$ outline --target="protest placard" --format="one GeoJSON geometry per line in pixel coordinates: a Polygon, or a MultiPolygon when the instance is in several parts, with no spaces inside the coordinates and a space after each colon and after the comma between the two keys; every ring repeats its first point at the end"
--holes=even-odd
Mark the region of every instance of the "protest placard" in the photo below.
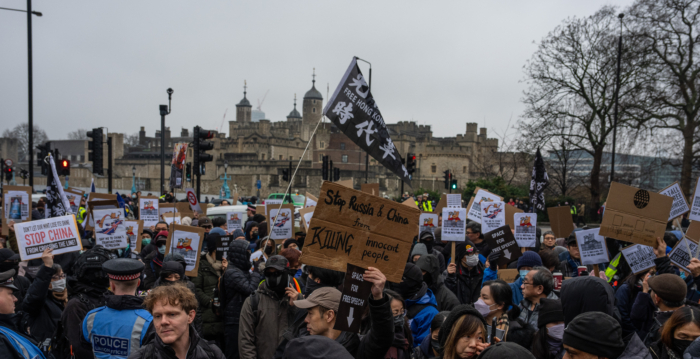
{"type": "Polygon", "coordinates": [[[490,248],[492,248],[492,253],[501,253],[501,255],[496,263],[489,263],[492,265],[496,265],[499,267],[504,267],[509,263],[517,259],[522,256],[522,252],[515,239],[509,226],[504,225],[504,226],[490,232],[484,234],[484,238],[487,242],[490,248]]]}
{"type": "Polygon", "coordinates": [[[243,230],[243,225],[244,221],[247,217],[246,212],[227,212],[226,216],[227,224],[227,230],[230,234],[237,229],[243,230]]]}
{"type": "Polygon", "coordinates": [[[299,210],[300,217],[300,227],[304,230],[302,231],[307,231],[312,217],[315,209],[315,206],[311,207],[306,207],[299,210]]]}
{"type": "Polygon", "coordinates": [[[451,208],[462,208],[462,205],[461,194],[446,194],[446,207],[451,208]]]}
{"type": "Polygon", "coordinates": [[[14,224],[19,252],[22,261],[27,261],[33,259],[41,258],[43,251],[47,248],[52,248],[55,255],[82,250],[81,240],[74,215],[63,216],[14,224]]]}
{"type": "Polygon", "coordinates": [[[97,245],[101,245],[107,249],[117,249],[126,248],[129,242],[126,232],[126,227],[124,223],[124,211],[120,208],[115,209],[94,209],[93,214],[95,218],[95,242],[97,245]]]}
{"type": "MultiPolygon", "coordinates": [[[[446,207],[447,201],[447,196],[446,194],[442,194],[436,205],[433,209],[433,213],[440,215],[442,214],[442,209],[446,207]]],[[[415,205],[415,202],[412,197],[409,197],[404,203],[408,201],[413,202],[415,205]]]]}
{"type": "Polygon", "coordinates": [[[207,213],[203,211],[199,203],[199,201],[193,188],[186,188],[187,199],[192,211],[197,212],[197,214],[204,214],[207,213]]]}
{"type": "Polygon", "coordinates": [[[505,203],[501,201],[497,201],[489,202],[485,201],[481,203],[481,217],[482,233],[486,233],[506,225],[505,207],[505,203]]]}
{"type": "Polygon", "coordinates": [[[353,179],[347,179],[349,180],[345,180],[334,182],[339,185],[347,188],[354,189],[354,183],[353,179]]]}
{"type": "Polygon", "coordinates": [[[176,212],[176,210],[175,203],[159,203],[158,213],[162,220],[164,214],[167,213],[172,213],[176,212]]]}
{"type": "Polygon", "coordinates": [[[97,200],[87,202],[87,207],[90,209],[86,216],[90,217],[90,220],[85,227],[86,231],[87,230],[95,231],[96,223],[95,224],[96,215],[94,214],[94,210],[115,209],[121,209],[122,213],[125,211],[119,207],[119,202],[115,200],[95,199],[97,200]]]}
{"type": "Polygon", "coordinates": [[[186,263],[185,274],[191,277],[196,277],[198,273],[199,262],[202,245],[205,232],[204,228],[174,224],[170,226],[169,235],[166,244],[166,255],[170,253],[178,254],[184,257],[186,263]]]}
{"type": "Polygon", "coordinates": [[[516,269],[499,269],[497,273],[497,278],[506,282],[507,283],[513,283],[518,279],[519,275],[519,271],[516,269]]]}
{"type": "Polygon", "coordinates": [[[270,238],[272,240],[293,238],[294,215],[295,209],[292,204],[281,205],[281,210],[279,204],[274,205],[267,205],[266,208],[267,211],[266,216],[268,219],[268,231],[270,238]],[[279,210],[279,216],[277,215],[279,210]]]}
{"type": "Polygon", "coordinates": [[[370,194],[370,195],[379,196],[379,183],[363,183],[365,184],[361,184],[361,191],[370,194]]]}
{"type": "Polygon", "coordinates": [[[158,198],[154,196],[144,196],[139,198],[139,219],[144,220],[144,226],[148,227],[155,226],[160,220],[159,205],[158,198]]]}
{"type": "Polygon", "coordinates": [[[611,185],[603,218],[600,228],[600,235],[614,238],[618,240],[636,243],[656,247],[656,237],[663,238],[666,226],[673,202],[672,198],[667,196],[614,182],[611,185]]]}
{"type": "Polygon", "coordinates": [[[2,228],[2,233],[5,237],[9,235],[9,222],[14,220],[15,224],[31,221],[32,205],[31,197],[32,189],[28,186],[16,186],[6,185],[2,187],[3,203],[2,228]]]}
{"type": "MultiPolygon", "coordinates": [[[[219,236],[219,239],[217,240],[215,257],[217,261],[221,261],[223,259],[227,258],[227,254],[230,243],[234,240],[233,235],[228,235],[226,236],[219,236]]],[[[208,237],[211,238],[213,237],[208,237]]]]}
{"type": "Polygon", "coordinates": [[[635,275],[640,273],[655,266],[654,259],[656,258],[653,247],[651,247],[639,244],[635,244],[624,248],[621,251],[632,271],[635,275]]]}
{"type": "Polygon", "coordinates": [[[277,206],[279,206],[281,204],[283,204],[284,200],[282,199],[266,199],[264,200],[266,208],[269,208],[276,205],[277,206]]]}
{"type": "Polygon", "coordinates": [[[174,212],[166,212],[162,214],[162,220],[168,224],[169,225],[174,224],[172,223],[181,224],[181,220],[180,213],[174,212]]]}
{"type": "Polygon", "coordinates": [[[465,217],[467,214],[467,208],[449,208],[445,207],[442,211],[442,238],[441,236],[442,241],[464,241],[466,234],[466,221],[465,217]]]}
{"type": "Polygon", "coordinates": [[[567,206],[560,206],[558,207],[548,207],[547,210],[551,228],[557,238],[568,238],[574,229],[573,219],[571,213],[571,208],[567,206]]]}
{"type": "Polygon", "coordinates": [[[303,208],[316,206],[318,202],[318,198],[307,192],[306,191],[305,200],[305,201],[303,208]]]}
{"type": "Polygon", "coordinates": [[[490,202],[501,201],[504,199],[499,196],[478,187],[475,190],[475,194],[471,199],[467,207],[467,218],[476,222],[481,223],[481,210],[482,212],[481,204],[484,202],[490,202]]]}
{"type": "Polygon", "coordinates": [[[524,213],[524,211],[507,203],[506,202],[505,208],[506,224],[514,230],[517,222],[514,221],[514,215],[517,213],[524,213]]]}
{"type": "Polygon", "coordinates": [[[411,208],[419,209],[420,210],[420,208],[418,208],[418,206],[412,198],[409,198],[409,199],[402,202],[400,203],[411,208]]]}
{"type": "Polygon", "coordinates": [[[688,217],[692,221],[700,221],[700,179],[699,177],[696,183],[695,190],[692,196],[693,199],[692,204],[688,217]]]}
{"type": "Polygon", "coordinates": [[[686,231],[685,236],[697,242],[700,242],[700,221],[695,221],[691,222],[686,231]]]}
{"type": "Polygon", "coordinates": [[[126,228],[126,234],[128,238],[130,244],[130,248],[140,254],[142,248],[141,237],[143,230],[143,220],[125,220],[124,224],[126,228]]]}
{"type": "Polygon", "coordinates": [[[537,239],[536,234],[537,218],[537,214],[533,213],[514,213],[514,222],[517,223],[514,230],[514,236],[519,247],[523,248],[528,247],[536,247],[536,243],[537,239]]]}
{"type": "Polygon", "coordinates": [[[575,232],[580,253],[581,263],[583,265],[591,265],[609,262],[608,253],[604,237],[599,234],[599,228],[577,231],[575,232]]]}
{"type": "Polygon", "coordinates": [[[401,281],[404,267],[410,251],[412,240],[418,229],[420,211],[390,200],[368,194],[330,182],[324,182],[322,187],[318,205],[310,222],[304,247],[302,252],[301,263],[344,272],[348,263],[365,268],[369,266],[376,267],[384,273],[388,280],[397,283],[401,281]]]}
{"type": "Polygon", "coordinates": [[[194,212],[191,208],[189,202],[179,202],[175,204],[176,211],[181,214],[181,218],[190,217],[188,218],[194,219],[196,218],[194,212]]]}
{"type": "Polygon", "coordinates": [[[75,214],[79,213],[80,203],[81,199],[84,195],[84,191],[74,188],[70,187],[64,190],[65,194],[70,206],[71,212],[75,214]]]}
{"type": "Polygon", "coordinates": [[[423,232],[426,231],[430,232],[434,238],[435,234],[435,230],[438,224],[438,215],[433,213],[421,213],[419,219],[419,231],[418,235],[423,232]]]}
{"type": "Polygon", "coordinates": [[[117,208],[118,206],[117,195],[115,194],[100,193],[94,192],[89,192],[88,197],[86,203],[86,218],[84,222],[84,228],[87,230],[93,230],[95,225],[94,218],[92,214],[92,210],[96,208],[101,209],[113,208],[110,204],[110,206],[105,205],[103,206],[95,207],[97,202],[104,201],[111,201],[108,203],[117,203],[117,208]]]}
{"type": "Polygon", "coordinates": [[[348,263],[345,273],[345,280],[343,284],[343,288],[336,321],[333,329],[336,330],[359,333],[365,306],[367,305],[367,300],[370,296],[371,292],[372,283],[363,280],[365,269],[348,263]]]}
{"type": "Polygon", "coordinates": [[[690,207],[689,206],[678,182],[676,182],[658,192],[661,194],[673,198],[672,208],[669,216],[668,221],[670,221],[690,211],[690,207]]]}
{"type": "Polygon", "coordinates": [[[690,257],[686,248],[690,248],[690,253],[695,253],[698,248],[697,243],[693,241],[686,237],[681,239],[674,247],[668,255],[670,261],[685,270],[691,272],[687,267],[690,262],[690,257]]]}

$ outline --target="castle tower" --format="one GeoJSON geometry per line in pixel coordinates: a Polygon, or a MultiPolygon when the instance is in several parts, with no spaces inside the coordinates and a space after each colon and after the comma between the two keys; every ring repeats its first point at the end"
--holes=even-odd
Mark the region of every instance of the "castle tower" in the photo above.
{"type": "Polygon", "coordinates": [[[323,104],[323,99],[322,95],[315,87],[315,68],[314,68],[312,84],[312,88],[304,95],[302,113],[303,111],[302,125],[305,125],[313,127],[319,122],[322,116],[323,104]]]}
{"type": "Polygon", "coordinates": [[[236,122],[251,122],[251,115],[252,107],[246,96],[247,94],[247,83],[248,82],[244,81],[244,97],[236,106],[236,122]]]}
{"type": "Polygon", "coordinates": [[[288,122],[289,121],[292,121],[298,119],[302,119],[302,118],[301,114],[297,111],[296,106],[296,95],[295,93],[294,100],[294,109],[291,111],[287,117],[288,122]]]}

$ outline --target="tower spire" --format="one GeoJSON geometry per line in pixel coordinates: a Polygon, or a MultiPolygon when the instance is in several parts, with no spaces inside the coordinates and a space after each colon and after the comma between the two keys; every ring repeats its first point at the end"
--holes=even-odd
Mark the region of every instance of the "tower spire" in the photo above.
{"type": "Polygon", "coordinates": [[[244,80],[244,98],[246,98],[247,92],[247,80],[244,80]]]}
{"type": "Polygon", "coordinates": [[[294,95],[294,108],[296,111],[296,92],[294,95]]]}
{"type": "Polygon", "coordinates": [[[312,82],[312,86],[315,87],[315,68],[313,68],[312,82]]]}

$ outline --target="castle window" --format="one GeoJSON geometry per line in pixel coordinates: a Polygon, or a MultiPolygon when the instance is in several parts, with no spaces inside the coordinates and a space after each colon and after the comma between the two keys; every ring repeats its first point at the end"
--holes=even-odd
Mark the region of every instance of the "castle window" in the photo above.
{"type": "Polygon", "coordinates": [[[316,108],[314,108],[316,107],[312,108],[312,112],[315,113],[316,112],[316,108]]]}
{"type": "Polygon", "coordinates": [[[325,148],[325,142],[321,141],[320,144],[320,148],[325,148]]]}
{"type": "Polygon", "coordinates": [[[431,166],[431,173],[436,173],[436,166],[437,165],[433,164],[431,166]]]}
{"type": "Polygon", "coordinates": [[[319,162],[322,162],[323,161],[323,157],[324,155],[323,154],[319,154],[319,162]]]}
{"type": "Polygon", "coordinates": [[[348,163],[348,156],[346,155],[342,155],[342,163],[348,163]]]}
{"type": "Polygon", "coordinates": [[[340,145],[340,149],[343,150],[345,150],[346,149],[345,144],[346,143],[341,143],[340,145]]]}
{"type": "Polygon", "coordinates": [[[283,155],[279,155],[279,160],[283,160],[283,155]]]}
{"type": "Polygon", "coordinates": [[[261,154],[261,160],[265,160],[265,154],[261,154]]]}
{"type": "Polygon", "coordinates": [[[289,156],[289,160],[292,161],[293,159],[293,157],[291,156],[289,156]]]}
{"type": "Polygon", "coordinates": [[[467,167],[465,166],[463,166],[463,173],[467,173],[467,167]]]}

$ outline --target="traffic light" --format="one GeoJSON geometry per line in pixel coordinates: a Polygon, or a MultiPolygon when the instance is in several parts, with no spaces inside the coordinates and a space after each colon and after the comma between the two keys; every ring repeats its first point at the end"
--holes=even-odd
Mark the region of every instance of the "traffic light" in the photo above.
{"type": "Polygon", "coordinates": [[[452,179],[451,182],[451,189],[456,190],[457,188],[457,181],[456,179],[452,179]]]}
{"type": "Polygon", "coordinates": [[[70,160],[69,160],[64,159],[59,161],[59,165],[57,169],[57,174],[60,176],[69,176],[70,174],[70,160]]]}
{"type": "Polygon", "coordinates": [[[408,153],[407,158],[406,168],[409,175],[409,178],[412,178],[413,174],[416,170],[416,155],[413,153],[408,153]]]}
{"type": "Polygon", "coordinates": [[[205,151],[212,150],[214,146],[213,142],[205,141],[206,139],[210,139],[214,137],[213,131],[205,130],[198,126],[194,127],[194,162],[193,166],[195,175],[201,175],[205,174],[205,170],[206,162],[209,162],[213,160],[213,156],[211,154],[207,154],[205,151]]]}
{"type": "Polygon", "coordinates": [[[38,151],[37,155],[38,157],[37,162],[37,166],[42,169],[41,170],[41,174],[43,175],[47,175],[48,173],[49,166],[45,163],[44,159],[49,155],[50,149],[50,142],[46,142],[45,144],[41,145],[37,145],[36,147],[38,151]]]}
{"type": "Polygon", "coordinates": [[[326,181],[329,179],[328,176],[328,169],[329,161],[328,156],[324,155],[323,157],[322,155],[322,180],[326,181]]]}
{"type": "Polygon", "coordinates": [[[339,181],[340,179],[340,171],[337,167],[333,169],[333,181],[339,181]]]}
{"type": "Polygon", "coordinates": [[[286,169],[286,168],[282,170],[282,177],[283,181],[288,182],[290,178],[289,169],[286,169]]]}
{"type": "Polygon", "coordinates": [[[451,175],[450,170],[445,170],[444,173],[444,185],[445,189],[450,189],[451,179],[451,175]]]}
{"type": "Polygon", "coordinates": [[[27,179],[28,177],[28,171],[24,169],[21,169],[20,172],[20,177],[23,179],[27,179]]]}
{"type": "Polygon", "coordinates": [[[5,174],[4,174],[6,182],[7,181],[11,181],[12,179],[12,171],[13,171],[12,167],[5,167],[5,174]]]}
{"type": "Polygon", "coordinates": [[[88,146],[88,160],[93,162],[92,163],[93,168],[92,171],[94,174],[103,175],[104,171],[103,154],[103,132],[102,128],[93,128],[92,131],[88,131],[87,135],[89,139],[88,146]]]}
{"type": "Polygon", "coordinates": [[[189,162],[187,163],[186,164],[186,180],[187,182],[191,182],[192,166],[193,165],[189,162]]]}

